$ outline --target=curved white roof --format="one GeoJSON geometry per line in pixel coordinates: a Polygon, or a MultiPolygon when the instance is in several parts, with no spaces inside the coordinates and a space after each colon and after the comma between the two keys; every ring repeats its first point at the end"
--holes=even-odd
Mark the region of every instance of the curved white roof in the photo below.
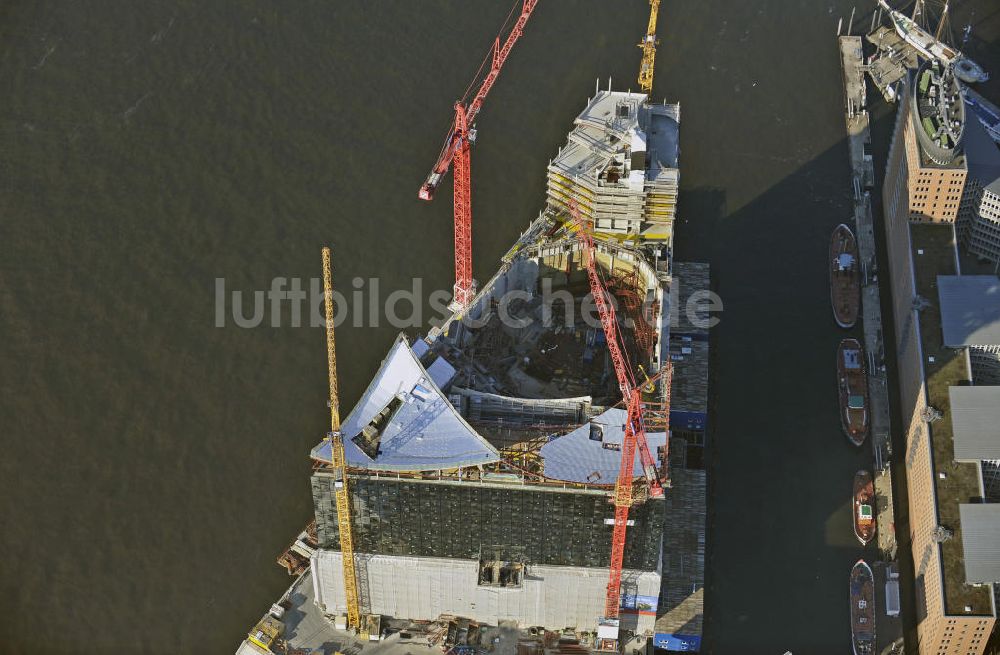
{"type": "MultiPolygon", "coordinates": [[[[447,380],[454,371],[450,366],[430,367],[438,375],[433,375],[423,368],[417,356],[409,346],[405,336],[400,334],[368,388],[342,425],[346,459],[350,466],[375,470],[417,471],[472,466],[494,462],[500,459],[498,451],[466,422],[443,394],[435,380],[447,380]],[[373,460],[351,440],[397,398],[400,402],[381,430],[378,452],[373,460]]],[[[330,462],[330,443],[325,440],[312,449],[312,458],[330,462]]]]}
{"type": "MultiPolygon", "coordinates": [[[[627,411],[620,409],[609,409],[586,424],[566,434],[554,437],[542,447],[541,454],[544,460],[544,475],[551,479],[594,484],[615,484],[620,470],[621,456],[620,447],[623,440],[627,411]],[[600,440],[592,439],[592,425],[596,426],[595,437],[600,435],[600,440]],[[605,448],[605,444],[619,448],[605,448]]],[[[657,449],[665,445],[665,432],[646,433],[646,439],[651,452],[655,454],[657,449]]],[[[639,451],[635,451],[634,475],[639,478],[642,474],[639,451]]]]}

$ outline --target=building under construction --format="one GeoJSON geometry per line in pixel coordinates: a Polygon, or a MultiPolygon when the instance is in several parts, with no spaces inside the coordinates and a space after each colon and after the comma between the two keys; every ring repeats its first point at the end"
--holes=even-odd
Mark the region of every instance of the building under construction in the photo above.
{"type": "MultiPolygon", "coordinates": [[[[646,95],[600,91],[579,116],[568,142],[550,166],[548,204],[506,257],[499,272],[479,291],[469,309],[421,339],[397,338],[365,393],[344,421],[341,430],[350,479],[352,527],[360,601],[364,612],[418,620],[450,613],[493,624],[509,618],[524,625],[593,628],[604,611],[615,509],[608,499],[619,474],[626,413],[605,335],[593,309],[584,257],[566,203],[575,200],[598,227],[594,245],[598,270],[616,305],[627,358],[654,380],[644,388],[646,438],[662,479],[666,481],[666,381],[657,375],[670,359],[671,233],[677,177],[678,105],[649,105],[646,95]]],[[[652,632],[660,593],[665,501],[649,496],[639,474],[629,516],[621,588],[621,628],[639,633],[652,632]]],[[[331,442],[325,439],[311,451],[318,467],[312,479],[319,547],[310,564],[318,608],[330,616],[346,612],[346,601],[335,494],[338,477],[324,466],[331,462],[331,442]]],[[[644,470],[636,452],[635,471],[644,470]]]]}
{"type": "Polygon", "coordinates": [[[645,94],[598,91],[575,122],[567,143],[549,165],[547,205],[504,258],[500,270],[474,296],[470,304],[420,339],[399,334],[359,402],[340,424],[334,367],[330,367],[334,431],[312,449],[315,522],[280,561],[300,578],[243,643],[246,652],[326,646],[331,628],[354,627],[375,635],[382,618],[430,622],[447,616],[479,626],[512,622],[578,636],[583,649],[618,649],[631,638],[654,638],[658,647],[691,651],[700,646],[704,560],[705,486],[702,451],[706,426],[708,321],[695,295],[709,286],[707,265],[671,264],[672,238],[678,176],[679,105],[651,104],[645,94]]]}
{"type": "Polygon", "coordinates": [[[650,102],[658,0],[652,0],[637,94],[596,89],[548,169],[545,208],[503,258],[500,270],[479,289],[471,277],[471,193],[469,160],[476,116],[538,0],[523,0],[521,13],[504,40],[498,35],[479,91],[460,99],[439,157],[417,195],[430,201],[447,171],[454,168],[455,290],[450,317],[423,337],[397,336],[361,399],[341,422],[338,396],[329,250],[324,250],[331,430],[311,451],[315,521],[278,561],[300,577],[240,646],[248,652],[328,649],[330,626],[378,639],[383,619],[441,624],[439,643],[449,648],[482,643],[483,626],[515,623],[542,637],[527,653],[558,645],[558,652],[619,651],[634,638],[669,649],[691,651],[700,647],[705,507],[703,456],[707,403],[708,321],[693,293],[708,288],[707,265],[677,266],[691,279],[677,280],[671,257],[678,190],[680,105],[650,102]],[[669,332],[672,317],[683,328],[674,340],[669,332]],[[671,489],[674,478],[686,488],[671,489]]]}

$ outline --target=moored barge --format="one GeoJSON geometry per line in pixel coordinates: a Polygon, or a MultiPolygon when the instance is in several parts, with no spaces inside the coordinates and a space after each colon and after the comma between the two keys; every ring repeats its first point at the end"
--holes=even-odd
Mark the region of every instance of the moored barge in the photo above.
{"type": "Polygon", "coordinates": [[[851,328],[856,324],[860,306],[860,275],[858,265],[858,254],[856,238],[848,226],[840,223],[832,234],[829,248],[831,301],[836,323],[843,328],[851,328]]]}
{"type": "Polygon", "coordinates": [[[866,470],[859,470],[854,477],[853,497],[854,519],[853,519],[855,534],[861,545],[867,545],[874,536],[876,528],[874,513],[874,487],[872,474],[866,470]]]}
{"type": "Polygon", "coordinates": [[[854,655],[872,655],[875,651],[876,640],[875,623],[874,590],[874,578],[871,568],[862,558],[854,566],[850,575],[850,589],[852,646],[854,655]]]}
{"type": "Polygon", "coordinates": [[[865,357],[863,347],[856,339],[848,338],[841,341],[838,349],[837,360],[839,402],[842,427],[847,437],[855,446],[863,445],[869,431],[868,392],[864,361],[865,357]]]}

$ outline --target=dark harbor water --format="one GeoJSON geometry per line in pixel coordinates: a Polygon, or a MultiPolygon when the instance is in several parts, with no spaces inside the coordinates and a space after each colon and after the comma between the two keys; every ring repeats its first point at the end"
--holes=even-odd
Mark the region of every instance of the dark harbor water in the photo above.
{"type": "MultiPolygon", "coordinates": [[[[450,289],[452,269],[450,183],[431,206],[415,199],[452,109],[509,8],[507,2],[403,1],[352,2],[15,2],[0,7],[0,327],[0,653],[229,653],[289,581],[273,560],[311,516],[308,450],[327,428],[324,338],[319,329],[285,327],[216,327],[215,278],[225,278],[228,290],[267,290],[275,277],[318,277],[321,244],[333,244],[337,285],[377,277],[384,294],[422,278],[424,290],[450,289]]],[[[848,645],[847,572],[861,553],[851,533],[849,500],[852,473],[867,460],[838,433],[833,356],[839,334],[830,316],[825,261],[829,230],[848,217],[850,196],[834,30],[853,3],[795,0],[666,2],[662,8],[655,95],[682,103],[682,184],[677,258],[708,261],[725,310],[714,336],[706,653],[844,652],[848,645]]],[[[475,276],[489,279],[501,254],[542,207],[545,168],[599,78],[620,88],[634,87],[648,3],[542,0],[481,115],[473,165],[475,276]]],[[[356,328],[348,324],[337,332],[344,407],[353,406],[397,331],[390,326],[356,328]]],[[[987,1],[962,3],[954,20],[977,11],[981,51],[996,56],[1000,17],[987,1]]]]}

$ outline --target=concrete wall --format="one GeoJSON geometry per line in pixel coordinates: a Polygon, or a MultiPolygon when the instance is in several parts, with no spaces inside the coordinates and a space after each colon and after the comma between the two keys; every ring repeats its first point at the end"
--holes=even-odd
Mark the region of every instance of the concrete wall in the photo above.
{"type": "MultiPolygon", "coordinates": [[[[603,610],[609,569],[529,565],[521,588],[497,588],[478,585],[478,562],[474,560],[358,554],[354,557],[365,611],[400,618],[433,620],[442,614],[452,614],[495,625],[504,620],[513,620],[524,626],[542,626],[552,629],[571,627],[593,630],[603,610]]],[[[318,550],[311,561],[316,604],[326,614],[344,614],[346,604],[343,583],[342,560],[340,551],[318,550]]],[[[621,617],[623,628],[644,632],[652,630],[661,579],[659,573],[625,571],[622,580],[623,598],[646,597],[654,605],[643,613],[623,610],[621,617]]],[[[623,605],[633,605],[630,601],[623,601],[623,605]]]]}

